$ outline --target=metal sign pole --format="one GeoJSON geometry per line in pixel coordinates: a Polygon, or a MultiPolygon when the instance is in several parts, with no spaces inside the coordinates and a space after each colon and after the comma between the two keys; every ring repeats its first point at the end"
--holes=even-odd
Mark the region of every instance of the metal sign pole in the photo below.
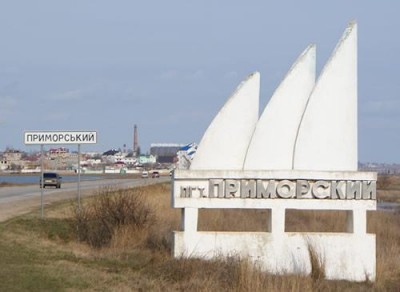
{"type": "MultiPolygon", "coordinates": [[[[97,144],[97,131],[24,131],[24,141],[25,145],[41,145],[41,173],[42,181],[41,185],[42,189],[41,194],[41,200],[42,218],[43,216],[43,193],[44,189],[43,172],[43,145],[58,144],[78,144],[78,169],[77,167],[78,175],[78,192],[77,196],[78,202],[78,212],[81,208],[80,195],[81,197],[80,188],[81,173],[80,160],[80,144],[97,144]]],[[[58,166],[56,163],[56,167],[58,170],[58,166]]]]}
{"type": "Polygon", "coordinates": [[[44,183],[43,166],[44,164],[43,159],[44,161],[43,152],[43,143],[41,146],[41,217],[43,220],[44,214],[43,202],[44,190],[44,183]]]}
{"type": "Polygon", "coordinates": [[[81,174],[80,157],[81,152],[80,149],[80,144],[78,144],[78,210],[80,213],[81,207],[81,203],[80,196],[81,198],[80,189],[81,174]]]}

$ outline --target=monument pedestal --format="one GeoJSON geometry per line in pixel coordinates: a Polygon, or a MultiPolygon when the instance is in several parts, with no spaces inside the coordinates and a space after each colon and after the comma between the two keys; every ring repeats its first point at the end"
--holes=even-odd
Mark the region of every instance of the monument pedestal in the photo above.
{"type": "Polygon", "coordinates": [[[183,232],[173,232],[174,246],[173,253],[174,257],[192,257],[208,259],[231,256],[235,256],[248,259],[262,270],[275,274],[294,274],[307,275],[311,274],[312,268],[310,255],[311,251],[316,255],[327,279],[332,279],[356,281],[375,281],[376,269],[376,241],[374,233],[365,235],[340,233],[291,233],[245,232],[199,232],[191,233],[189,237],[183,232]]]}

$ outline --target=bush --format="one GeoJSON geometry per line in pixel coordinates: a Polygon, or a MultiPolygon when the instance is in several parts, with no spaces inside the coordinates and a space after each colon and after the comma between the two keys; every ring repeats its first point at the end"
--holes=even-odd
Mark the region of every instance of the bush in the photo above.
{"type": "Polygon", "coordinates": [[[116,189],[109,187],[105,187],[100,189],[93,198],[79,209],[75,210],[74,224],[77,232],[78,239],[87,243],[93,247],[97,248],[109,245],[116,231],[122,227],[128,226],[137,231],[142,230],[155,221],[155,216],[153,211],[146,202],[143,195],[143,190],[139,189],[116,189]]]}

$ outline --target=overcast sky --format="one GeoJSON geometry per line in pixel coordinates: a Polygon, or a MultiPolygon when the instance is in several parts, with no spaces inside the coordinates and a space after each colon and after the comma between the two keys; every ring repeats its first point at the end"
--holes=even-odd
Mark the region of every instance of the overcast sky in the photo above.
{"type": "Polygon", "coordinates": [[[199,142],[208,125],[228,97],[248,74],[258,70],[261,74],[261,105],[264,106],[299,54],[311,43],[317,44],[318,73],[321,70],[349,22],[354,19],[358,22],[359,82],[359,161],[394,162],[400,163],[400,16],[400,1],[381,0],[299,1],[235,1],[229,0],[169,1],[29,0],[0,0],[0,151],[8,147],[24,150],[38,150],[36,146],[24,146],[22,133],[26,130],[98,130],[98,144],[83,146],[82,151],[96,150],[103,151],[112,148],[132,148],[134,123],[138,125],[140,147],[146,151],[152,142],[182,143],[199,142]]]}

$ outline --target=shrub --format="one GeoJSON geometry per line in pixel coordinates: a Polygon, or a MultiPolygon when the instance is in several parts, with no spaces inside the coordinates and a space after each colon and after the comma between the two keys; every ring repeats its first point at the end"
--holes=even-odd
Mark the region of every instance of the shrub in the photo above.
{"type": "Polygon", "coordinates": [[[87,243],[92,246],[97,248],[109,245],[116,231],[121,227],[128,226],[137,231],[142,230],[155,221],[155,214],[145,201],[143,194],[143,190],[139,189],[117,189],[110,187],[105,187],[98,190],[96,195],[89,201],[79,209],[75,210],[74,224],[77,232],[78,239],[87,243]]]}

